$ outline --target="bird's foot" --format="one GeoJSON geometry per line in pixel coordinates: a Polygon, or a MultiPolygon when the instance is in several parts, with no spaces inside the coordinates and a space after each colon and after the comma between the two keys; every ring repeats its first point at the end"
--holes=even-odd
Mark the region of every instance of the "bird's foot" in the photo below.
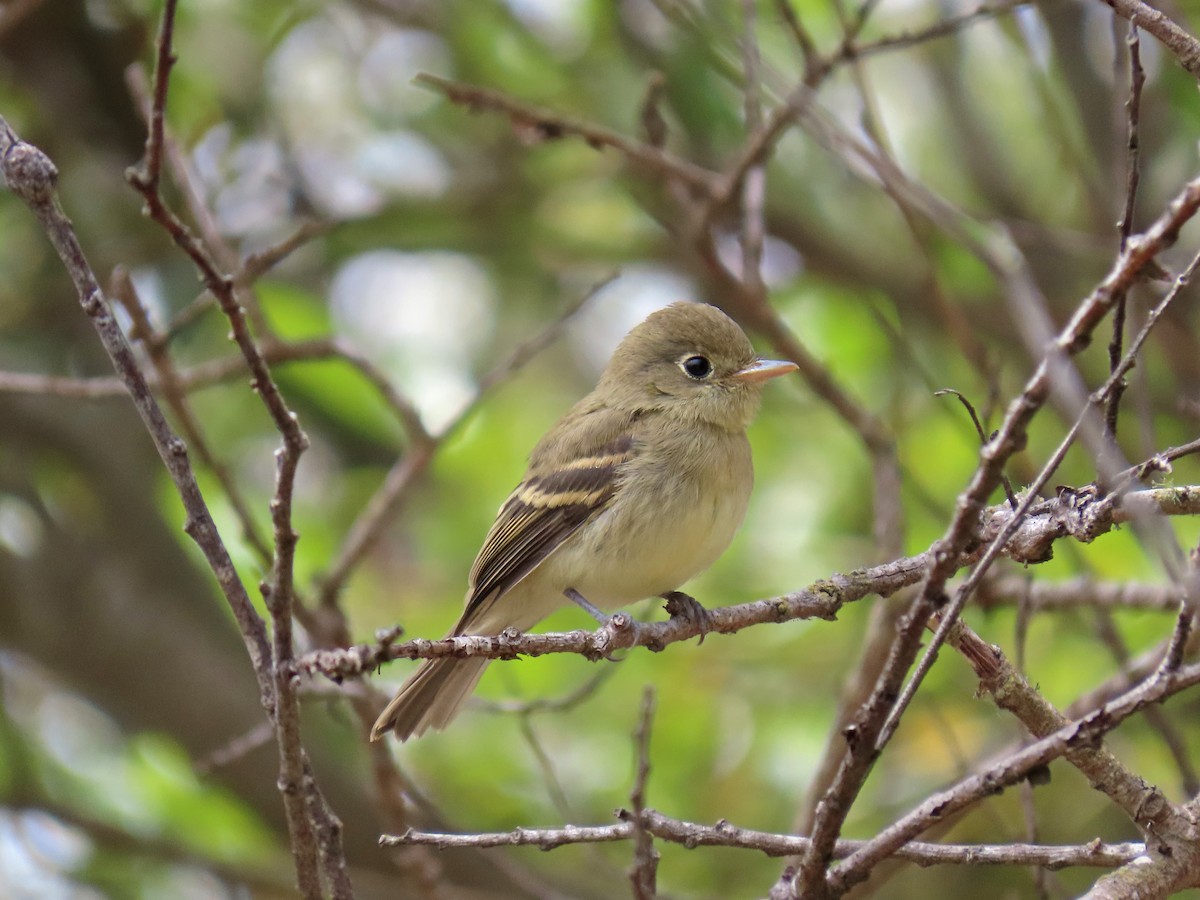
{"type": "Polygon", "coordinates": [[[694,623],[699,630],[699,643],[703,644],[706,634],[716,629],[711,613],[693,597],[681,591],[671,591],[660,595],[666,602],[664,609],[674,619],[678,618],[694,623]]]}
{"type": "MultiPolygon", "coordinates": [[[[628,613],[617,613],[610,616],[601,611],[574,588],[567,588],[563,593],[570,600],[586,612],[619,640],[621,647],[630,647],[638,644],[642,626],[628,613]],[[623,637],[626,633],[630,637],[623,637]]],[[[610,661],[619,661],[609,653],[604,658],[610,661]]]]}

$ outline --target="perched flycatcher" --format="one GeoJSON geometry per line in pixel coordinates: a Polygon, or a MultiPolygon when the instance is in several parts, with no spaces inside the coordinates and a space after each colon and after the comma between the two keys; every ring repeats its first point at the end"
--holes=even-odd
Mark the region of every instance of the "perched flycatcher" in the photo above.
{"type": "MultiPolygon", "coordinates": [[[[651,314],[622,340],[594,390],[575,405],[534,447],[525,477],[501,507],[470,572],[464,611],[450,635],[495,635],[510,627],[525,632],[577,593],[604,611],[672,591],[712,564],[730,543],[745,514],[754,477],[746,430],[758,409],[763,382],[796,369],[793,363],[758,359],[746,335],[728,316],[709,304],[677,303],[651,314]]],[[[478,658],[427,659],[392,700],[372,728],[372,741],[391,729],[401,740],[446,726],[469,697],[489,660],[478,658]]]]}

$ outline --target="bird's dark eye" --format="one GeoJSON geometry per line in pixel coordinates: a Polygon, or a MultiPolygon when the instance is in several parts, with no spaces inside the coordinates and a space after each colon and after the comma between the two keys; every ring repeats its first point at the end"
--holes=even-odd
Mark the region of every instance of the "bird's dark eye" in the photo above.
{"type": "Polygon", "coordinates": [[[712,373],[712,366],[709,360],[705,356],[699,355],[694,355],[683,360],[681,364],[683,371],[690,377],[696,379],[703,379],[712,373]]]}

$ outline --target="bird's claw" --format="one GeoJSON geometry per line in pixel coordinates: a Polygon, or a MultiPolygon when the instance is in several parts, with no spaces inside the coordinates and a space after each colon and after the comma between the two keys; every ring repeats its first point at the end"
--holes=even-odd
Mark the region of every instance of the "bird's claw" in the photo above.
{"type": "Polygon", "coordinates": [[[666,602],[664,609],[673,619],[680,618],[694,623],[699,630],[699,643],[702,644],[707,634],[716,629],[711,613],[693,597],[681,591],[671,591],[661,595],[666,602]]]}

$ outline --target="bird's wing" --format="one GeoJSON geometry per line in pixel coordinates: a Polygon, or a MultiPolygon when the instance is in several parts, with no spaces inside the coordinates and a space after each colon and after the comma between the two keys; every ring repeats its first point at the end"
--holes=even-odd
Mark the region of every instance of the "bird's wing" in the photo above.
{"type": "Polygon", "coordinates": [[[587,522],[607,506],[619,488],[621,471],[637,451],[628,416],[613,416],[609,410],[595,410],[571,419],[574,427],[568,429],[571,446],[555,445],[566,422],[550,432],[535,451],[526,477],[503,504],[472,567],[466,608],[454,633],[469,633],[469,624],[475,616],[527,576],[587,522]]]}

